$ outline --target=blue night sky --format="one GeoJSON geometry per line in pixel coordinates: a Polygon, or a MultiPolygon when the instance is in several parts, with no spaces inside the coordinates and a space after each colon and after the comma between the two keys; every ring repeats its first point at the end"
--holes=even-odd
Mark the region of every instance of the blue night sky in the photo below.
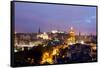
{"type": "Polygon", "coordinates": [[[72,26],[74,29],[77,35],[78,32],[80,32],[84,34],[88,34],[93,33],[91,34],[96,34],[96,7],[82,6],[77,6],[67,5],[63,5],[47,4],[31,3],[25,3],[15,2],[15,31],[18,32],[24,33],[28,32],[37,33],[40,26],[41,32],[48,32],[52,30],[59,30],[68,32],[69,28],[72,26]]]}

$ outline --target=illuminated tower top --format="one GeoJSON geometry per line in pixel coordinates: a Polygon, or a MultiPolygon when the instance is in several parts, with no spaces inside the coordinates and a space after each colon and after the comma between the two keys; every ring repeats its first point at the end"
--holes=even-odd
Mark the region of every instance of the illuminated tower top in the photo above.
{"type": "Polygon", "coordinates": [[[72,30],[73,30],[73,27],[69,28],[72,30]]]}
{"type": "Polygon", "coordinates": [[[71,37],[75,36],[75,33],[73,27],[70,27],[70,29],[69,33],[71,37]]]}
{"type": "Polygon", "coordinates": [[[70,44],[74,44],[75,42],[75,33],[73,27],[70,27],[69,34],[69,38],[67,39],[67,43],[70,44]]]}

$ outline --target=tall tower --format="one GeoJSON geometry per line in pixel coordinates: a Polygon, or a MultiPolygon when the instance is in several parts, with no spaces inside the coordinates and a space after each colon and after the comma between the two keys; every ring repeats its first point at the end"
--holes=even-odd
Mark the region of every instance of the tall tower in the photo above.
{"type": "Polygon", "coordinates": [[[38,32],[40,35],[41,31],[40,28],[39,26],[38,32]]]}
{"type": "Polygon", "coordinates": [[[71,27],[69,32],[69,36],[67,40],[67,43],[70,44],[74,44],[75,42],[75,33],[73,27],[71,27]]]}
{"type": "Polygon", "coordinates": [[[81,39],[81,33],[79,31],[79,37],[78,41],[82,40],[81,39]]]}

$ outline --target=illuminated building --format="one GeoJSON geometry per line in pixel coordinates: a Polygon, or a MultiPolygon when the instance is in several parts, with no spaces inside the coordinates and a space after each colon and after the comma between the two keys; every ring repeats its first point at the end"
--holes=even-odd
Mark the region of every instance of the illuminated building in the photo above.
{"type": "Polygon", "coordinates": [[[42,34],[37,35],[37,38],[48,39],[50,39],[47,33],[45,32],[42,34]]]}
{"type": "Polygon", "coordinates": [[[58,48],[54,48],[53,53],[52,51],[52,55],[58,55],[59,53],[59,52],[58,48]]]}
{"type": "Polygon", "coordinates": [[[14,44],[15,48],[18,44],[18,39],[16,35],[17,35],[17,32],[13,33],[15,34],[15,38],[14,40],[15,46],[14,44]]]}
{"type": "Polygon", "coordinates": [[[45,52],[42,57],[42,61],[39,63],[44,64],[46,63],[53,64],[53,57],[50,53],[46,52],[45,52]]]}
{"type": "Polygon", "coordinates": [[[70,46],[71,45],[75,43],[75,34],[73,28],[74,27],[71,27],[69,32],[69,36],[67,40],[67,42],[70,46]]]}
{"type": "Polygon", "coordinates": [[[79,43],[84,44],[84,41],[83,40],[79,43]]]}
{"type": "Polygon", "coordinates": [[[84,43],[84,38],[81,34],[81,32],[79,32],[78,38],[76,42],[77,43],[79,43],[84,44],[85,42],[84,43]]]}
{"type": "Polygon", "coordinates": [[[63,31],[53,30],[50,32],[54,34],[57,33],[65,33],[63,31]]]}
{"type": "Polygon", "coordinates": [[[58,31],[57,30],[53,30],[50,32],[54,33],[58,33],[58,31]]]}

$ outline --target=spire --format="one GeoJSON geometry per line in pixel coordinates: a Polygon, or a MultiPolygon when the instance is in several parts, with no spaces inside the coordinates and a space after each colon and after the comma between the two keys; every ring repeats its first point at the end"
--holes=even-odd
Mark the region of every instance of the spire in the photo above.
{"type": "Polygon", "coordinates": [[[81,32],[79,32],[79,37],[78,41],[82,40],[81,39],[81,32]]]}
{"type": "Polygon", "coordinates": [[[81,36],[81,32],[79,32],[79,36],[81,36]]]}
{"type": "Polygon", "coordinates": [[[41,33],[40,28],[39,26],[38,33],[41,33]]]}

